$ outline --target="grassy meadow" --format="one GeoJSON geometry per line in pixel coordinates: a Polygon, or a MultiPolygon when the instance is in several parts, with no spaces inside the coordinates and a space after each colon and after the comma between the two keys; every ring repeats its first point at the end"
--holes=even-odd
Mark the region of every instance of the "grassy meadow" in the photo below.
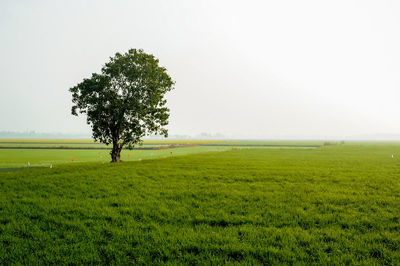
{"type": "MultiPolygon", "coordinates": [[[[400,263],[400,143],[347,143],[343,145],[329,145],[311,149],[298,148],[242,148],[202,146],[162,150],[139,150],[129,151],[134,159],[140,156],[144,160],[109,164],[108,150],[0,150],[0,161],[4,170],[0,172],[0,264],[243,264],[334,264],[395,265],[400,263]],[[15,170],[16,164],[39,155],[28,152],[58,152],[61,160],[51,168],[43,166],[15,170]],[[60,156],[64,152],[87,152],[85,160],[70,162],[71,154],[60,156]],[[8,158],[22,158],[20,162],[4,161],[8,158]],[[99,151],[105,160],[93,159],[99,151]],[[24,151],[11,157],[10,152],[24,151]]],[[[45,154],[37,160],[38,164],[56,154],[45,154]]]]}
{"type": "MultiPolygon", "coordinates": [[[[60,139],[0,139],[0,171],[17,170],[28,166],[28,162],[31,167],[48,167],[68,163],[97,162],[105,163],[110,161],[110,146],[87,139],[68,140],[60,139]]],[[[140,145],[135,146],[136,150],[123,150],[120,158],[124,161],[139,161],[145,159],[151,159],[185,155],[205,152],[222,151],[241,148],[249,148],[264,147],[261,145],[269,145],[287,147],[298,147],[311,148],[322,144],[322,142],[294,142],[288,141],[284,142],[264,141],[223,141],[201,140],[146,140],[140,145]],[[177,148],[168,148],[174,146],[177,148]]]]}
{"type": "MultiPolygon", "coordinates": [[[[98,149],[85,150],[63,149],[0,149],[0,171],[19,170],[27,167],[27,163],[29,162],[31,168],[36,167],[52,167],[64,164],[76,164],[90,162],[97,162],[106,163],[110,162],[110,151],[98,149]]],[[[179,156],[197,153],[216,151],[222,151],[231,149],[231,147],[221,147],[217,146],[209,147],[200,147],[188,147],[172,149],[146,150],[125,150],[121,152],[121,159],[126,162],[133,161],[139,161],[147,159],[161,158],[173,156],[179,156]]]]}

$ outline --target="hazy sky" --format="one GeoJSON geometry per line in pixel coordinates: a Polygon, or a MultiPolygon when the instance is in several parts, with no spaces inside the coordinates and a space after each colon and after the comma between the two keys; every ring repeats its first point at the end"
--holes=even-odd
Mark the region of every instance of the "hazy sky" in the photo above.
{"type": "Polygon", "coordinates": [[[100,69],[110,56],[118,52],[125,52],[130,48],[141,48],[157,57],[176,82],[176,89],[168,95],[168,105],[171,109],[170,134],[184,134],[195,135],[202,132],[220,133],[229,137],[266,138],[285,136],[312,137],[338,137],[379,133],[400,134],[400,1],[353,1],[349,0],[341,1],[276,1],[97,1],[0,1],[0,130],[78,133],[91,132],[84,119],[70,115],[71,97],[68,89],[100,69]]]}

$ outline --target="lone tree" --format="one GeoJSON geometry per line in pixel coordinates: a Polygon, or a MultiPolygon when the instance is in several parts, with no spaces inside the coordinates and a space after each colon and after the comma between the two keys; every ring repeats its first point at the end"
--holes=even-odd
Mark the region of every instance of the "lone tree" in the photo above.
{"type": "Polygon", "coordinates": [[[93,73],[91,78],[85,79],[80,83],[69,90],[72,94],[72,114],[78,116],[79,112],[87,115],[87,123],[92,126],[93,138],[107,145],[112,144],[111,158],[113,162],[119,162],[122,148],[132,149],[135,144],[140,143],[143,136],[154,134],[168,136],[168,131],[164,126],[168,125],[169,109],[165,107],[166,101],[164,97],[167,92],[173,89],[174,82],[163,67],[159,66],[159,60],[152,55],[144,53],[141,49],[132,49],[124,54],[116,53],[114,57],[110,57],[110,61],[101,69],[101,74],[93,73]]]}

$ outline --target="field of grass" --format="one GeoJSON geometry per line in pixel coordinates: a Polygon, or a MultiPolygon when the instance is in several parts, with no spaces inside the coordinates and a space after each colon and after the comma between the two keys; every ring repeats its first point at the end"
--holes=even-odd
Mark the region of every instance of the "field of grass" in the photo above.
{"type": "MultiPolygon", "coordinates": [[[[151,146],[174,145],[217,145],[240,146],[254,146],[271,145],[278,146],[276,145],[289,146],[319,146],[325,143],[322,141],[284,141],[270,140],[272,141],[264,140],[174,140],[162,139],[160,140],[144,140],[141,145],[137,145],[134,147],[147,147],[151,146]]],[[[0,139],[0,147],[85,147],[98,148],[111,147],[101,143],[87,139],[0,139]]]]}
{"type": "Polygon", "coordinates": [[[130,263],[143,264],[165,263],[178,264],[216,264],[233,263],[256,264],[400,264],[400,144],[347,144],[327,146],[316,149],[240,149],[175,156],[116,164],[102,163],[78,163],[60,164],[52,168],[36,168],[0,172],[0,264],[126,264],[130,263]]]}
{"type": "MultiPolygon", "coordinates": [[[[90,140],[34,139],[0,139],[0,171],[16,170],[27,166],[29,162],[31,167],[48,167],[65,163],[98,162],[106,163],[110,161],[109,150],[104,150],[104,148],[110,149],[110,146],[90,140]]],[[[223,141],[193,140],[149,140],[140,145],[135,146],[135,148],[155,149],[153,150],[123,150],[121,155],[122,161],[134,161],[153,158],[160,158],[167,157],[171,155],[175,156],[214,151],[220,151],[229,150],[233,148],[260,147],[263,145],[292,145],[300,147],[306,145],[318,145],[319,142],[294,142],[250,141],[223,141]],[[171,149],[163,149],[173,145],[179,148],[171,149]],[[192,145],[192,147],[184,146],[186,145],[192,145]],[[157,148],[164,148],[159,150],[157,148]]]]}
{"type": "MultiPolygon", "coordinates": [[[[63,164],[74,164],[86,162],[96,162],[107,163],[111,160],[109,150],[91,150],[39,149],[0,149],[0,171],[17,170],[26,167],[29,161],[31,168],[36,167],[54,167],[63,164]]],[[[214,151],[222,151],[231,149],[231,147],[207,147],[198,146],[194,147],[188,147],[172,149],[148,150],[123,150],[121,153],[121,159],[124,161],[139,161],[147,159],[186,155],[196,153],[200,153],[214,151]]]]}
{"type": "MultiPolygon", "coordinates": [[[[59,146],[64,144],[73,145],[94,145],[107,146],[101,143],[96,142],[91,139],[0,139],[0,146],[14,144],[49,144],[59,146]]],[[[160,144],[162,145],[185,144],[201,144],[218,143],[222,142],[224,143],[227,141],[203,140],[181,140],[159,139],[161,140],[153,139],[145,139],[143,142],[144,145],[160,144]]]]}

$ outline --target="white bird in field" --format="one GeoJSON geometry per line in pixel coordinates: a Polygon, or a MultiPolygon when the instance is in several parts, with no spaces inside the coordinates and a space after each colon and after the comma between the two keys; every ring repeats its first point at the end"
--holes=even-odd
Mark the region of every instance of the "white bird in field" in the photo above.
{"type": "Polygon", "coordinates": [[[394,158],[394,155],[392,153],[392,158],[394,158]]]}
{"type": "Polygon", "coordinates": [[[30,166],[30,162],[29,161],[27,165],[28,165],[29,168],[30,166]]]}
{"type": "Polygon", "coordinates": [[[52,164],[50,164],[50,170],[52,168],[52,164]]]}

